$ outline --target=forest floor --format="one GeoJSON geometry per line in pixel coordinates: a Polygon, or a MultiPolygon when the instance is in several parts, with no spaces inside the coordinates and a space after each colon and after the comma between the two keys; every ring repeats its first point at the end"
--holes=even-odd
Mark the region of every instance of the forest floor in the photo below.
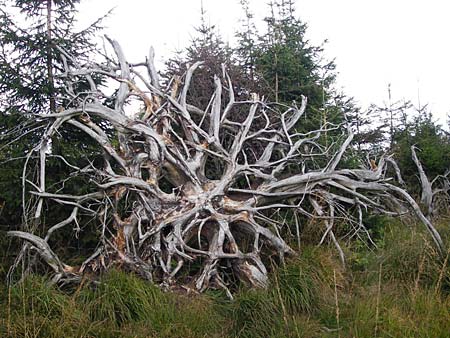
{"type": "MultiPolygon", "coordinates": [[[[113,271],[105,275],[96,287],[88,283],[83,283],[74,289],[63,290],[50,286],[44,277],[35,276],[27,279],[24,283],[8,288],[2,284],[0,290],[0,337],[9,337],[238,337],[417,337],[448,338],[450,334],[450,219],[444,218],[436,225],[443,237],[447,251],[439,255],[427,233],[419,226],[406,225],[397,220],[379,218],[372,222],[370,230],[377,247],[369,246],[358,240],[343,242],[347,256],[346,269],[339,262],[334,247],[309,245],[316,235],[306,228],[302,239],[304,243],[298,256],[287,261],[285,265],[272,271],[271,287],[267,290],[237,290],[233,301],[220,292],[211,291],[201,295],[188,295],[166,292],[136,277],[113,271]]],[[[5,281],[6,263],[4,258],[0,267],[0,277],[5,281]]]]}

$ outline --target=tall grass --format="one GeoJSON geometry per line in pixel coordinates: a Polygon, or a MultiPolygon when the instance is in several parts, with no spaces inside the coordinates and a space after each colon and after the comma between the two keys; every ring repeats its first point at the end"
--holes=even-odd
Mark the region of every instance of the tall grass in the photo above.
{"type": "MultiPolygon", "coordinates": [[[[378,249],[368,249],[352,241],[347,271],[342,268],[332,248],[304,245],[300,255],[291,259],[271,272],[271,286],[266,290],[250,290],[243,287],[236,293],[233,301],[227,300],[223,293],[213,292],[201,295],[164,292],[158,287],[131,275],[116,271],[105,274],[96,284],[86,283],[75,290],[61,290],[49,285],[44,277],[32,276],[23,283],[10,288],[0,287],[0,337],[218,337],[446,337],[450,334],[450,259],[448,255],[438,255],[425,232],[393,222],[377,234],[378,249]]],[[[450,236],[450,228],[443,222],[439,227],[446,244],[450,236]]]]}
{"type": "Polygon", "coordinates": [[[101,279],[98,285],[87,285],[71,294],[64,293],[48,285],[45,279],[36,276],[29,278],[23,284],[10,288],[10,298],[6,293],[1,297],[8,303],[9,313],[2,313],[2,321],[0,327],[0,336],[5,337],[167,337],[207,337],[212,330],[220,333],[224,318],[220,315],[211,299],[206,296],[197,296],[189,298],[185,296],[162,292],[159,288],[136,277],[117,271],[112,271],[101,279]]]}

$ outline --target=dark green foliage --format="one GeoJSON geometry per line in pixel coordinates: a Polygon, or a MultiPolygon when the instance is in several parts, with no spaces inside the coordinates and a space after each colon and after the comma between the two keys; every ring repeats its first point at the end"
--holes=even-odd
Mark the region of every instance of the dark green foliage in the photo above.
{"type": "MultiPolygon", "coordinates": [[[[329,148],[330,154],[341,145],[345,138],[342,132],[344,128],[332,128],[339,125],[352,127],[360,139],[358,143],[366,142],[367,135],[357,129],[359,113],[358,108],[352,99],[336,89],[336,78],[335,65],[333,61],[324,61],[324,46],[314,46],[306,37],[307,25],[296,15],[294,1],[276,0],[268,3],[269,13],[265,19],[266,27],[264,31],[258,32],[255,27],[252,14],[247,1],[240,1],[245,15],[241,29],[236,34],[238,41],[237,46],[234,51],[239,66],[246,71],[247,76],[253,84],[250,90],[259,93],[266,101],[289,105],[301,102],[304,95],[308,101],[304,116],[298,122],[296,126],[296,132],[306,133],[323,127],[332,129],[322,133],[317,142],[324,149],[329,148]]],[[[325,166],[328,158],[317,161],[310,161],[305,155],[306,167],[310,170],[325,166]]],[[[348,159],[343,160],[344,165],[351,161],[349,168],[359,165],[353,163],[356,156],[352,156],[348,159]]],[[[298,163],[293,163],[291,168],[294,173],[299,171],[298,163]]],[[[301,150],[305,154],[319,150],[306,148],[301,150]]]]}
{"type": "Polygon", "coordinates": [[[257,51],[256,64],[257,71],[269,85],[272,91],[271,96],[272,100],[283,102],[301,101],[298,99],[302,94],[308,97],[311,106],[317,108],[323,106],[327,98],[326,90],[333,81],[333,77],[328,74],[322,78],[320,72],[326,73],[334,69],[334,64],[322,65],[318,61],[322,48],[309,45],[305,37],[307,25],[295,18],[292,4],[283,1],[282,3],[276,2],[271,3],[271,15],[265,19],[267,26],[266,35],[260,36],[261,42],[257,51]]]}
{"type": "Polygon", "coordinates": [[[64,72],[63,63],[56,46],[62,48],[82,63],[94,49],[95,45],[92,40],[95,33],[100,29],[98,21],[84,30],[76,31],[75,24],[76,6],[80,0],[70,0],[58,1],[52,0],[40,1],[18,0],[1,0],[2,10],[0,14],[0,38],[2,42],[2,48],[0,54],[0,96],[2,100],[1,111],[6,110],[10,112],[31,113],[35,114],[56,109],[56,104],[67,106],[66,94],[63,90],[63,81],[57,76],[64,72]]]}
{"type": "Polygon", "coordinates": [[[294,101],[301,102],[301,95],[308,97],[307,118],[298,124],[302,131],[308,131],[326,123],[338,123],[344,121],[344,111],[351,106],[344,107],[343,103],[346,99],[334,92],[335,74],[335,62],[323,62],[323,46],[313,46],[306,38],[307,25],[296,17],[295,8],[293,1],[270,1],[269,6],[270,13],[265,19],[267,26],[265,33],[257,33],[251,20],[252,16],[247,4],[244,0],[242,4],[246,17],[242,30],[237,36],[239,40],[236,52],[241,65],[249,71],[251,79],[258,83],[259,93],[271,101],[290,104],[294,101]]]}
{"type": "Polygon", "coordinates": [[[433,119],[431,113],[423,111],[418,113],[411,124],[403,130],[397,131],[394,137],[393,151],[394,150],[405,179],[409,186],[410,190],[417,192],[418,188],[420,184],[417,177],[417,169],[412,159],[411,152],[411,146],[414,145],[418,148],[417,155],[430,181],[439,175],[443,175],[450,169],[450,135],[439,126],[433,119]]]}
{"type": "Polygon", "coordinates": [[[256,81],[256,65],[258,34],[254,21],[254,17],[251,11],[250,5],[248,0],[239,0],[245,17],[241,19],[241,29],[235,33],[238,39],[238,43],[234,50],[240,67],[249,77],[250,82],[256,81]]]}
{"type": "MultiPolygon", "coordinates": [[[[20,227],[24,222],[22,202],[29,207],[33,207],[33,201],[22,201],[22,178],[29,179],[35,174],[36,155],[32,150],[41,141],[43,126],[37,115],[65,108],[71,105],[71,100],[64,88],[64,82],[61,76],[66,70],[58,48],[62,48],[81,63],[87,60],[95,49],[94,35],[100,28],[100,20],[83,30],[75,30],[78,0],[52,0],[40,1],[18,0],[1,0],[0,21],[0,153],[0,199],[2,206],[0,217],[0,224],[3,230],[14,230],[20,227]],[[27,155],[31,155],[28,160],[26,177],[22,177],[27,155]]],[[[87,182],[68,179],[72,170],[58,156],[63,155],[69,163],[81,167],[87,165],[84,154],[92,154],[98,151],[91,141],[78,141],[84,138],[71,129],[60,132],[59,137],[53,137],[46,170],[48,179],[46,185],[49,191],[57,191],[64,187],[75,187],[77,192],[86,191],[90,188],[87,182]]],[[[45,219],[39,220],[44,227],[55,224],[54,219],[58,219],[67,212],[65,207],[53,207],[45,219]]],[[[79,82],[77,90],[81,91],[86,87],[86,83],[79,82]]]]}

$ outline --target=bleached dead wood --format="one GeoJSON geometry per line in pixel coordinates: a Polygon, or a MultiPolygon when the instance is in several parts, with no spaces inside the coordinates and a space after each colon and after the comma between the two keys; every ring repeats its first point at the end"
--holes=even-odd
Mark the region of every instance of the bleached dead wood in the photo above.
{"type": "Polygon", "coordinates": [[[430,181],[417,155],[416,150],[417,148],[414,144],[411,148],[412,158],[417,168],[418,172],[419,179],[421,186],[421,197],[420,201],[424,210],[425,216],[430,219],[436,214],[435,204],[437,198],[441,198],[448,205],[450,198],[449,194],[450,190],[450,183],[449,179],[450,173],[450,169],[443,175],[439,175],[430,181]]]}
{"type": "Polygon", "coordinates": [[[70,216],[50,227],[43,239],[34,234],[15,232],[8,233],[26,240],[29,248],[35,248],[61,280],[89,272],[94,273],[115,266],[125,266],[147,278],[167,286],[179,283],[201,291],[211,287],[226,288],[231,273],[253,286],[266,287],[268,282],[268,275],[263,256],[273,252],[282,260],[285,255],[295,254],[285,235],[287,225],[272,216],[272,211],[291,210],[296,213],[297,242],[300,240],[298,221],[314,218],[323,221],[325,228],[316,230],[324,234],[321,242],[329,238],[344,261],[344,256],[333,228],[340,218],[356,224],[355,231],[363,230],[362,209],[397,215],[408,205],[426,225],[437,247],[443,246],[439,234],[424,216],[415,202],[404,190],[388,182],[384,175],[388,163],[393,163],[390,158],[380,160],[377,169],[344,169],[339,167],[353,138],[351,128],[328,124],[306,133],[296,132],[308,102],[304,96],[299,107],[265,103],[255,95],[248,101],[236,101],[231,80],[224,70],[223,82],[218,76],[214,80],[215,91],[209,107],[195,107],[188,103],[188,94],[194,72],[202,63],[196,63],[187,70],[180,94],[176,86],[163,90],[153,63],[154,53],[152,48],[146,62],[134,65],[128,64],[119,43],[109,40],[117,58],[104,64],[79,65],[62,50],[66,63],[65,77],[70,104],[58,113],[38,115],[49,125],[41,145],[32,150],[40,156],[38,181],[28,183],[33,195],[39,197],[34,217],[41,218],[43,201],[56,202],[72,209],[70,216]],[[81,197],[68,191],[47,191],[46,181],[46,156],[50,151],[48,142],[59,130],[71,125],[96,142],[104,154],[102,165],[92,163],[83,169],[71,165],[75,175],[89,175],[96,188],[81,197]],[[101,230],[97,249],[79,268],[63,264],[48,244],[49,236],[73,223],[80,232],[78,220],[80,212],[96,216],[101,230]],[[91,81],[95,74],[108,77],[118,85],[113,105],[103,104],[108,97],[91,81]],[[342,131],[342,136],[333,147],[324,148],[320,143],[320,135],[332,131],[342,131]],[[77,81],[87,81],[91,88],[89,92],[73,93],[77,81]],[[129,103],[131,98],[138,99],[142,106],[140,113],[126,114],[128,109],[139,109],[129,103]],[[348,212],[349,206],[358,211],[355,218],[348,212]],[[212,165],[217,166],[212,178],[208,173],[212,165]],[[195,264],[200,268],[190,269],[195,264]]]}

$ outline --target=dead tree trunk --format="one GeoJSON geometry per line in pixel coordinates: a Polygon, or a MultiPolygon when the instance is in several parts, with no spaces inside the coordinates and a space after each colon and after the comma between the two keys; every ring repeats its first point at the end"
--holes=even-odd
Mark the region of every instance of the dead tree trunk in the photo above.
{"type": "Polygon", "coordinates": [[[93,273],[116,266],[126,267],[149,279],[167,286],[182,284],[200,291],[210,287],[226,287],[227,274],[232,274],[253,286],[264,287],[268,284],[268,274],[264,261],[264,253],[276,253],[282,260],[285,255],[294,253],[283,234],[285,225],[271,217],[270,210],[291,209],[304,219],[313,217],[324,220],[323,239],[329,238],[342,254],[334,232],[335,220],[345,215],[346,219],[356,224],[355,229],[363,229],[362,210],[371,209],[394,215],[406,205],[423,221],[438,247],[442,245],[440,236],[409,194],[384,177],[386,166],[393,161],[389,158],[382,159],[375,169],[337,169],[354,135],[349,127],[327,124],[307,133],[297,133],[295,128],[305,110],[307,101],[304,97],[299,107],[265,103],[254,94],[252,100],[241,102],[235,101],[231,80],[224,71],[223,80],[215,77],[215,92],[207,108],[191,106],[187,99],[192,76],[201,63],[197,63],[188,69],[179,92],[174,85],[163,90],[153,63],[153,49],[145,63],[133,64],[127,62],[118,42],[110,41],[116,56],[103,64],[80,65],[62,50],[61,55],[67,65],[65,76],[70,104],[61,112],[38,115],[48,126],[40,144],[28,154],[29,158],[39,155],[37,182],[27,181],[24,174],[24,184],[37,201],[33,214],[35,219],[42,217],[44,200],[66,205],[72,209],[69,217],[50,227],[43,238],[28,232],[13,231],[8,234],[27,240],[26,249],[34,248],[55,272],[55,280],[77,280],[87,272],[93,273]],[[72,175],[88,175],[96,188],[84,195],[76,195],[68,191],[50,191],[46,186],[46,160],[51,151],[50,138],[67,126],[75,127],[94,140],[103,151],[103,165],[91,163],[88,167],[79,168],[62,158],[74,171],[72,175]],[[94,215],[99,221],[100,227],[97,250],[79,267],[72,267],[63,263],[48,244],[51,236],[64,227],[75,225],[79,231],[79,213],[94,215]],[[113,107],[103,103],[109,97],[96,87],[92,76],[106,76],[117,84],[113,107]],[[341,142],[334,154],[319,144],[320,136],[330,130],[343,130],[341,142]],[[90,91],[77,93],[73,89],[78,81],[84,81],[90,85],[90,91]],[[218,168],[212,177],[207,171],[213,163],[218,168]],[[350,207],[358,212],[354,218],[345,211],[350,207]],[[143,108],[139,110],[131,100],[140,102],[143,108]]]}
{"type": "Polygon", "coordinates": [[[448,206],[450,198],[449,194],[450,190],[450,183],[449,179],[450,173],[450,169],[443,175],[439,175],[435,177],[432,181],[429,180],[422,165],[417,156],[416,152],[416,148],[414,144],[411,148],[412,158],[417,168],[419,176],[419,180],[421,185],[421,196],[420,201],[424,210],[424,214],[427,218],[431,219],[432,217],[437,215],[436,204],[441,201],[448,206]]]}

